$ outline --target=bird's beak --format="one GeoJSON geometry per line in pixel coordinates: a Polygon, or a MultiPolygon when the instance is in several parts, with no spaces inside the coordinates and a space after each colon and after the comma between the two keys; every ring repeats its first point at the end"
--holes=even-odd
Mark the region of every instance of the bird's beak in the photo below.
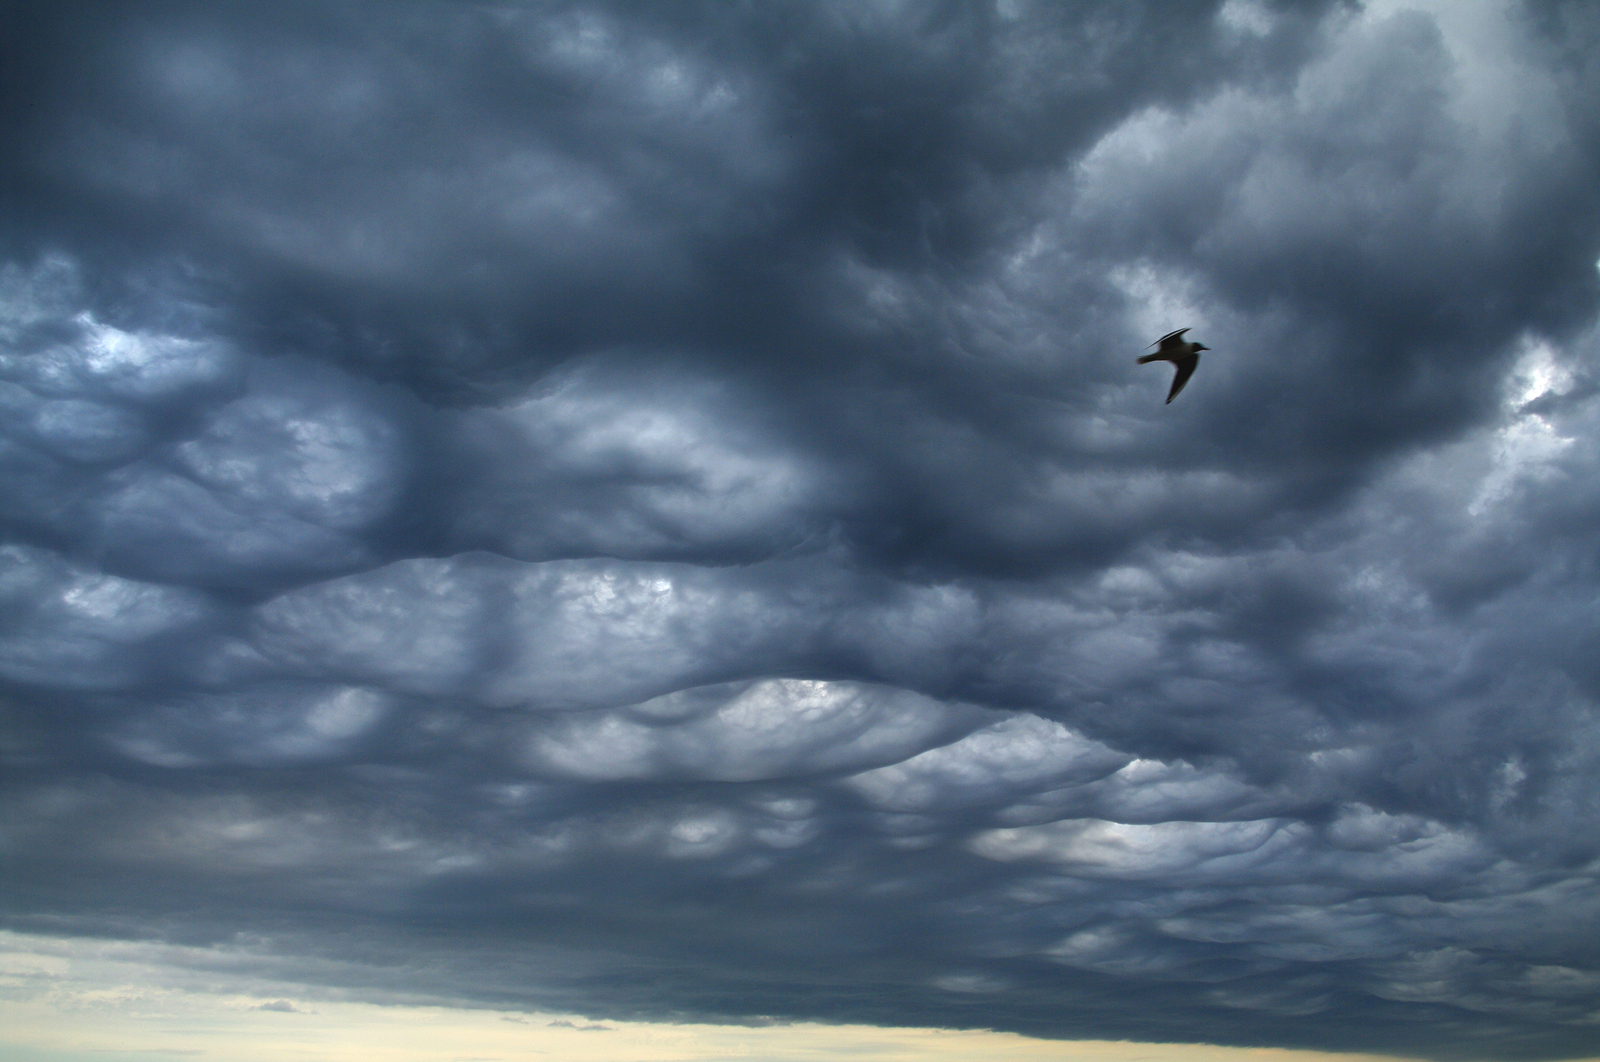
{"type": "Polygon", "coordinates": [[[1201,345],[1196,347],[1196,351],[1210,350],[1211,348],[1201,345]]]}

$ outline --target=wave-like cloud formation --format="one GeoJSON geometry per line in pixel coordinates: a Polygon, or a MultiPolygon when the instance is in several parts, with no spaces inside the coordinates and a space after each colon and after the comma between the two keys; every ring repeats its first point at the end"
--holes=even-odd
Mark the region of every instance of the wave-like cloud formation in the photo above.
{"type": "Polygon", "coordinates": [[[1588,4],[1026,4],[901,5],[239,5],[33,6],[5,37],[0,194],[0,703],[4,703],[10,928],[232,944],[232,961],[355,996],[711,1021],[764,1017],[1004,1028],[1036,1035],[1320,1047],[1434,1057],[1558,1058],[1597,1053],[1600,596],[1600,315],[1600,21],[1588,4]],[[1212,350],[1178,403],[1133,358],[1151,338],[1185,325],[1212,350]]]}

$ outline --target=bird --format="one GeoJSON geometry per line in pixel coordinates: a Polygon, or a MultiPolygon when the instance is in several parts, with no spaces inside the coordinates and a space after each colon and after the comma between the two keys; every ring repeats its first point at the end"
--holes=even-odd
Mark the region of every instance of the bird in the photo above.
{"type": "Polygon", "coordinates": [[[1168,361],[1174,364],[1176,372],[1166,401],[1169,405],[1184,387],[1196,369],[1199,359],[1199,351],[1211,349],[1194,341],[1185,341],[1182,337],[1190,328],[1184,327],[1162,337],[1151,346],[1159,345],[1156,352],[1138,358],[1137,363],[1144,364],[1154,361],[1168,361]]]}

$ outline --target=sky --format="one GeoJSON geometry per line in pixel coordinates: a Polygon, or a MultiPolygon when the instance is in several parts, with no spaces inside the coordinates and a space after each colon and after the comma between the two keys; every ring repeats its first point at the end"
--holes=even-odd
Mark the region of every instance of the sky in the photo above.
{"type": "Polygon", "coordinates": [[[1600,94],[1600,8],[1586,2],[679,2],[89,3],[0,3],[0,822],[0,1033],[31,1062],[176,1054],[308,1058],[439,1057],[425,1037],[460,1027],[457,1057],[892,1059],[902,1057],[1533,1060],[1600,1057],[1600,94]],[[1135,364],[1154,339],[1181,327],[1209,350],[1169,406],[1170,366],[1135,364]]]}

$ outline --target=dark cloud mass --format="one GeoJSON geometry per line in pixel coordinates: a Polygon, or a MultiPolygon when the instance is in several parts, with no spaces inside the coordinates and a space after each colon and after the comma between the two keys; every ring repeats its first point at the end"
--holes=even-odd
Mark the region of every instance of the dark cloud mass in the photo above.
{"type": "Polygon", "coordinates": [[[627,1018],[983,1026],[1051,1037],[1318,1047],[1436,1058],[1561,1058],[1600,1053],[1600,273],[1600,17],[1592,4],[1086,3],[174,3],[5,5],[0,73],[0,694],[6,717],[7,926],[38,933],[146,938],[231,949],[231,960],[329,993],[627,1018]],[[1179,400],[1162,405],[1171,373],[1133,364],[1145,343],[1182,325],[1211,349],[1179,400]]]}

